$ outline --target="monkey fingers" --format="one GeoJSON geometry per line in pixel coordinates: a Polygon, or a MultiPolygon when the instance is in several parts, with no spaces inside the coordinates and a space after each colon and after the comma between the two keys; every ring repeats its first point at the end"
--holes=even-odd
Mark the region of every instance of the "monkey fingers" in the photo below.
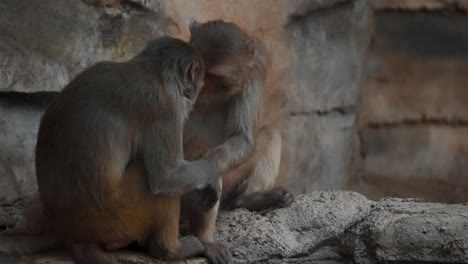
{"type": "Polygon", "coordinates": [[[273,205],[276,205],[277,208],[282,208],[287,207],[293,203],[294,199],[294,195],[289,191],[281,187],[279,187],[269,191],[273,201],[273,205]]]}
{"type": "Polygon", "coordinates": [[[232,257],[230,252],[229,250],[224,244],[220,243],[215,243],[211,242],[213,243],[204,243],[205,247],[205,251],[204,255],[211,263],[216,264],[226,264],[233,263],[232,257]]]}

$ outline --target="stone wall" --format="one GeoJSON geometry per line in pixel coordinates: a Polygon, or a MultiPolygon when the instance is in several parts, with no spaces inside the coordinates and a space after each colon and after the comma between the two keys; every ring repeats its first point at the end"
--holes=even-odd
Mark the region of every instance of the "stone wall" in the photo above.
{"type": "Polygon", "coordinates": [[[359,114],[358,130],[362,145],[361,154],[363,161],[361,174],[355,178],[351,188],[358,190],[372,198],[385,196],[422,197],[430,201],[457,202],[468,200],[468,33],[468,16],[465,11],[467,1],[374,1],[378,6],[374,39],[369,58],[367,82],[363,89],[359,114]]]}
{"type": "Polygon", "coordinates": [[[353,149],[352,140],[355,136],[355,108],[364,69],[366,53],[372,30],[372,16],[366,0],[248,1],[194,1],[172,0],[168,1],[126,0],[88,0],[84,1],[68,0],[1,0],[0,6],[0,118],[0,203],[7,203],[36,191],[34,171],[34,146],[39,120],[48,102],[73,76],[86,67],[100,60],[125,60],[138,52],[149,39],[168,34],[187,39],[189,22],[192,18],[202,21],[221,18],[236,23],[264,42],[271,56],[270,67],[264,91],[265,103],[263,122],[276,124],[283,132],[284,151],[282,156],[281,177],[280,183],[290,187],[296,194],[319,189],[338,189],[346,186],[353,149]]]}
{"type": "Polygon", "coordinates": [[[406,11],[410,10],[415,11],[434,11],[444,9],[449,9],[468,10],[468,0],[372,0],[371,2],[374,9],[377,10],[395,10],[406,11]]]}

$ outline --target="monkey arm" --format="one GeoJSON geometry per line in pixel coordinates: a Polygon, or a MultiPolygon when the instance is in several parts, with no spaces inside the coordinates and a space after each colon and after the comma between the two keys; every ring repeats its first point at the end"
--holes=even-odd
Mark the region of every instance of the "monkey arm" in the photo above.
{"type": "Polygon", "coordinates": [[[152,164],[151,159],[145,159],[145,166],[148,172],[148,180],[151,192],[155,194],[181,195],[194,190],[200,190],[210,186],[215,189],[219,189],[218,184],[218,176],[219,174],[215,167],[210,161],[204,160],[189,161],[181,160],[171,166],[158,164],[154,162],[152,164]]]}
{"type": "Polygon", "coordinates": [[[181,195],[191,191],[204,188],[210,186],[217,190],[219,174],[214,164],[207,160],[201,160],[189,161],[183,160],[182,147],[182,139],[181,126],[172,126],[169,123],[162,127],[151,127],[147,129],[142,143],[143,149],[143,158],[147,174],[150,189],[153,194],[158,194],[160,193],[172,195],[181,195]]]}
{"type": "Polygon", "coordinates": [[[225,129],[227,140],[221,145],[207,152],[205,156],[208,160],[214,161],[220,171],[224,171],[237,165],[238,165],[246,159],[252,151],[254,143],[254,133],[259,118],[260,100],[260,91],[261,83],[253,81],[241,93],[233,97],[229,103],[227,120],[225,129]]]}

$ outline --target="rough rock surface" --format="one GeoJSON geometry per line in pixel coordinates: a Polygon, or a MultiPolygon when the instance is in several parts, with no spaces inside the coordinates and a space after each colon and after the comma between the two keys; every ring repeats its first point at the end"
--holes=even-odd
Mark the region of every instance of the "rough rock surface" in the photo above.
{"type": "Polygon", "coordinates": [[[0,38],[0,77],[3,81],[0,85],[0,91],[29,92],[59,91],[79,72],[89,65],[102,60],[124,60],[138,52],[149,39],[169,33],[170,21],[156,8],[149,13],[126,7],[111,9],[92,7],[87,5],[80,1],[67,0],[63,1],[38,0],[24,1],[7,0],[0,3],[0,30],[2,34],[0,38]]]}
{"type": "Polygon", "coordinates": [[[468,0],[371,0],[373,7],[377,10],[430,10],[430,11],[444,9],[453,9],[468,10],[468,0]]]}
{"type": "MultiPolygon", "coordinates": [[[[412,199],[386,199],[376,202],[368,200],[362,195],[352,192],[314,192],[310,194],[298,196],[291,207],[272,211],[262,215],[249,212],[241,209],[231,212],[222,213],[219,218],[217,238],[228,244],[237,263],[468,263],[468,204],[449,205],[428,203],[412,199]]],[[[60,264],[72,262],[62,251],[34,256],[26,256],[21,259],[26,263],[33,259],[40,263],[60,264]]],[[[145,256],[132,252],[113,253],[113,257],[125,263],[160,263],[145,256]]],[[[205,259],[193,259],[182,263],[205,263],[205,259]]],[[[0,252],[4,249],[0,239],[0,252]]],[[[6,208],[1,208],[0,213],[5,212],[6,208]]],[[[8,208],[10,212],[15,208],[8,208]]],[[[8,259],[3,257],[4,262],[8,259]]]]}
{"type": "Polygon", "coordinates": [[[10,202],[29,194],[37,190],[34,167],[34,151],[39,120],[45,107],[23,100],[31,95],[44,99],[53,98],[51,91],[59,91],[80,71],[97,61],[104,60],[123,60],[135,54],[149,39],[169,32],[169,23],[163,15],[159,14],[157,9],[145,12],[126,7],[106,9],[88,6],[80,1],[69,0],[65,1],[44,1],[40,0],[24,1],[7,0],[0,2],[0,71],[0,124],[6,124],[0,126],[0,170],[0,203],[10,202]]]}
{"type": "Polygon", "coordinates": [[[356,188],[372,198],[387,196],[412,197],[422,197],[430,201],[453,202],[468,201],[468,140],[466,136],[468,130],[468,34],[466,28],[468,17],[465,13],[452,11],[440,12],[388,12],[379,12],[375,18],[376,24],[374,43],[369,56],[368,78],[361,95],[358,124],[362,150],[361,154],[364,161],[361,183],[365,188],[356,188]]]}
{"type": "MultiPolygon", "coordinates": [[[[148,40],[166,34],[188,39],[189,20],[195,19],[201,22],[214,19],[222,19],[236,23],[263,42],[270,54],[269,70],[264,91],[264,113],[261,124],[274,124],[282,130],[284,146],[281,174],[285,176],[280,183],[289,186],[296,194],[312,190],[343,188],[349,173],[349,165],[353,151],[351,141],[354,135],[355,106],[364,69],[366,53],[372,31],[371,14],[367,0],[225,1],[214,4],[212,0],[189,1],[175,0],[166,1],[128,0],[61,0],[35,0],[27,1],[5,0],[0,3],[0,97],[9,102],[9,96],[52,95],[59,90],[82,69],[100,60],[124,60],[138,52],[148,40]]],[[[8,109],[0,108],[0,119],[10,125],[1,128],[6,137],[0,137],[1,155],[0,203],[10,202],[29,194],[34,188],[33,153],[37,124],[43,108],[18,118],[24,106],[12,103],[8,109]],[[6,139],[13,138],[25,145],[21,148],[6,139]],[[24,186],[17,189],[13,183],[24,181],[24,186]],[[24,168],[22,173],[16,172],[17,168],[24,168]]]]}
{"type": "Polygon", "coordinates": [[[283,126],[284,143],[283,160],[286,168],[284,183],[298,193],[307,193],[314,190],[333,189],[342,189],[346,187],[351,164],[351,158],[355,153],[352,144],[353,140],[357,98],[363,82],[368,45],[372,32],[372,16],[364,1],[345,2],[333,8],[317,12],[312,15],[294,19],[285,27],[293,50],[291,67],[289,75],[290,82],[285,90],[288,100],[286,105],[283,126]]]}
{"type": "Polygon", "coordinates": [[[19,194],[28,195],[37,192],[36,183],[34,163],[34,147],[36,143],[37,130],[39,126],[39,120],[42,113],[42,108],[36,105],[27,103],[22,100],[11,99],[7,100],[0,98],[0,191],[0,204],[6,200],[13,200],[17,199],[19,194]]]}

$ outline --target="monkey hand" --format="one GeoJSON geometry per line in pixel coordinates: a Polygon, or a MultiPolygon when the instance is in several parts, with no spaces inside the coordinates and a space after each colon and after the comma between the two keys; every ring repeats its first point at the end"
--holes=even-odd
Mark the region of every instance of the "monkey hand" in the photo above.
{"type": "Polygon", "coordinates": [[[221,180],[217,178],[213,181],[209,182],[206,186],[200,189],[196,190],[199,196],[200,202],[202,209],[206,212],[213,208],[220,199],[221,196],[222,184],[221,180]]]}
{"type": "Polygon", "coordinates": [[[193,162],[201,169],[203,178],[197,188],[194,190],[197,195],[198,202],[202,208],[206,211],[208,211],[216,205],[221,196],[222,184],[221,178],[221,174],[218,169],[214,162],[204,159],[200,159],[193,162]]]}
{"type": "Polygon", "coordinates": [[[210,209],[214,207],[219,200],[221,195],[221,189],[222,189],[220,181],[216,181],[215,183],[209,184],[204,188],[197,191],[199,195],[202,208],[205,212],[209,211],[210,209]]]}

